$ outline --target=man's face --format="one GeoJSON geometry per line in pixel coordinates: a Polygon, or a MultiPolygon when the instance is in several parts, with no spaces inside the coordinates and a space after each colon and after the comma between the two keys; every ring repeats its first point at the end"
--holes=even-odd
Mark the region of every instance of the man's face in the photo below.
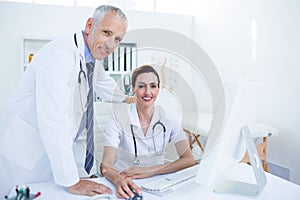
{"type": "Polygon", "coordinates": [[[93,19],[91,18],[87,21],[85,29],[85,40],[89,50],[90,50],[93,59],[101,60],[105,57],[112,53],[119,44],[123,38],[126,32],[127,27],[126,22],[123,18],[116,17],[114,13],[106,13],[102,20],[95,25],[93,19]]]}

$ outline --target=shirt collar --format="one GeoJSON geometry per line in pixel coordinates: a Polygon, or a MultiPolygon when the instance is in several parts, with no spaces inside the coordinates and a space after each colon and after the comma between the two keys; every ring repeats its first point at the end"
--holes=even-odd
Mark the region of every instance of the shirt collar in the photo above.
{"type": "Polygon", "coordinates": [[[136,107],[136,105],[134,102],[132,105],[131,103],[128,107],[128,109],[129,123],[132,125],[141,127],[140,126],[137,110],[136,107]]]}
{"type": "MultiPolygon", "coordinates": [[[[96,59],[93,59],[91,54],[85,42],[85,39],[84,41],[84,51],[85,59],[86,63],[93,62],[94,64],[95,60],[96,59]]],[[[84,31],[82,31],[82,34],[84,38],[84,31]]]]}
{"type": "MultiPolygon", "coordinates": [[[[132,105],[131,103],[128,107],[129,123],[135,126],[141,127],[140,126],[140,124],[138,115],[136,105],[134,102],[132,105]]],[[[161,116],[160,110],[158,106],[155,106],[154,112],[150,123],[150,127],[152,127],[155,123],[159,121],[159,120],[162,121],[161,116]]]]}

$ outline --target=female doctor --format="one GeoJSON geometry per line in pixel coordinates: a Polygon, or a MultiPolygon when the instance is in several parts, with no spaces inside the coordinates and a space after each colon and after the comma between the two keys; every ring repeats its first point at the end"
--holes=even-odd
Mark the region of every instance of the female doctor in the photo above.
{"type": "Polygon", "coordinates": [[[140,194],[140,188],[133,183],[132,179],[149,177],[157,174],[161,174],[173,172],[192,166],[195,162],[190,149],[179,119],[175,111],[168,109],[162,107],[154,104],[160,89],[160,80],[158,74],[152,66],[148,65],[144,65],[135,69],[132,75],[132,84],[133,92],[136,97],[136,104],[115,107],[112,118],[108,125],[106,132],[106,138],[107,142],[105,146],[101,166],[101,173],[113,183],[116,187],[117,196],[121,198],[126,198],[133,197],[133,190],[140,194]],[[164,164],[164,153],[166,146],[169,142],[174,143],[179,157],[175,162],[164,164]]]}
{"type": "MultiPolygon", "coordinates": [[[[70,193],[85,195],[94,195],[100,193],[111,193],[110,188],[92,181],[80,180],[77,167],[73,153],[73,147],[77,135],[81,134],[82,123],[85,116],[88,86],[86,79],[86,63],[102,59],[112,53],[122,39],[127,29],[127,18],[120,9],[110,6],[100,6],[95,11],[93,17],[88,19],[84,31],[54,40],[48,44],[37,53],[25,73],[15,93],[4,112],[0,122],[0,198],[7,194],[15,185],[38,182],[53,181],[57,184],[66,187],[70,193]]],[[[101,98],[120,102],[124,100],[125,96],[101,66],[96,62],[93,79],[94,90],[101,98]]]]}

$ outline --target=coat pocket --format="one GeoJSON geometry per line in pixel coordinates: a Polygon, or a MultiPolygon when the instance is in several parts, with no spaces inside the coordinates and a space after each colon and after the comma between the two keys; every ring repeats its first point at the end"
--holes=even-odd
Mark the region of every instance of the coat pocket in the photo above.
{"type": "Polygon", "coordinates": [[[23,168],[31,170],[36,164],[42,155],[44,151],[43,145],[42,143],[37,129],[36,129],[18,116],[16,116],[8,127],[3,136],[0,142],[1,149],[4,150],[0,152],[6,159],[14,162],[23,168]]]}

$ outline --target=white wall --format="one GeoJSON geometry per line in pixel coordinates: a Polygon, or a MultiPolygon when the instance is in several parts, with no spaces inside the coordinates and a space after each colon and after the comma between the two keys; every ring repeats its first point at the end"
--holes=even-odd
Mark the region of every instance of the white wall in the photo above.
{"type": "Polygon", "coordinates": [[[41,6],[28,4],[10,3],[0,2],[0,24],[1,28],[0,35],[1,40],[0,55],[1,63],[0,70],[1,68],[0,79],[0,92],[1,96],[0,101],[0,111],[3,111],[4,107],[9,99],[18,83],[22,74],[22,49],[21,51],[22,43],[22,37],[37,37],[54,38],[61,34],[76,32],[84,28],[85,22],[93,10],[85,8],[77,9],[67,7],[41,6]]]}
{"type": "MultiPolygon", "coordinates": [[[[132,11],[128,11],[129,21],[129,30],[135,30],[141,28],[163,28],[175,31],[194,38],[206,51],[217,67],[224,81],[233,76],[262,78],[270,81],[270,86],[267,92],[267,98],[259,117],[260,121],[274,125],[282,131],[280,136],[270,137],[268,145],[268,160],[272,162],[291,169],[291,181],[300,184],[300,150],[298,144],[300,140],[300,127],[297,119],[300,112],[300,88],[300,61],[298,57],[300,45],[300,13],[300,4],[297,0],[281,1],[253,1],[247,3],[237,0],[222,1],[218,0],[212,2],[201,0],[194,6],[199,8],[193,22],[193,18],[186,16],[148,13],[132,11]],[[253,58],[252,53],[253,44],[251,37],[251,19],[256,19],[257,27],[256,62],[253,58]]],[[[55,37],[64,33],[74,32],[83,29],[87,18],[92,14],[93,8],[76,8],[20,4],[0,2],[0,38],[1,42],[0,53],[1,64],[0,83],[0,114],[14,90],[22,73],[21,58],[21,36],[55,37]]]]}
{"type": "MultiPolygon", "coordinates": [[[[84,29],[86,21],[92,14],[94,8],[80,8],[57,6],[50,6],[30,4],[14,3],[0,2],[0,25],[1,29],[0,34],[1,45],[0,50],[1,68],[0,79],[0,92],[1,96],[0,101],[0,113],[2,112],[19,81],[22,74],[22,37],[54,38],[61,35],[76,32],[84,29]]],[[[187,36],[191,37],[192,33],[192,28],[193,18],[189,16],[147,13],[135,11],[125,10],[127,14],[129,22],[129,26],[128,30],[132,31],[144,28],[158,28],[172,30],[187,36]]],[[[149,57],[144,57],[138,60],[142,62],[151,62],[150,54],[149,57]]]]}
{"type": "Polygon", "coordinates": [[[217,67],[224,81],[231,77],[235,76],[261,79],[269,81],[269,86],[263,108],[260,111],[259,120],[276,126],[281,132],[280,136],[276,136],[269,138],[267,153],[267,157],[268,161],[290,169],[290,178],[292,182],[300,184],[300,151],[299,147],[300,135],[299,117],[300,111],[300,66],[299,54],[300,50],[300,11],[300,2],[296,0],[282,1],[244,1],[234,0],[224,1],[218,0],[213,2],[203,0],[198,2],[198,13],[195,17],[195,27],[194,38],[206,51],[217,67]],[[253,40],[251,34],[251,20],[256,19],[257,29],[257,38],[256,45],[253,44],[253,40]],[[256,50],[256,61],[251,53],[254,47],[256,50]]]}

